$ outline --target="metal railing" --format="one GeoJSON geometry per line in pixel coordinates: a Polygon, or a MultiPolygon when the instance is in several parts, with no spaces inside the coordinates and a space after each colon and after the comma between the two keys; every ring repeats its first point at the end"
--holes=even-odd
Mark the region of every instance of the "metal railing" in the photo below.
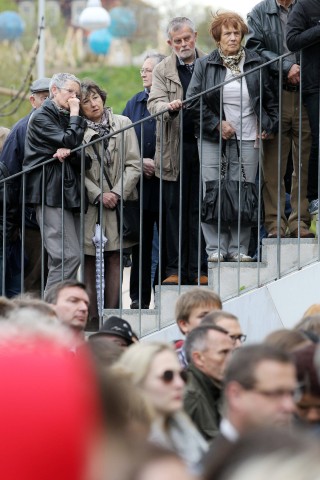
{"type": "MultiPolygon", "coordinates": [[[[259,146],[259,159],[257,171],[257,183],[259,195],[259,218],[255,233],[251,232],[251,237],[256,246],[256,261],[249,264],[240,262],[233,264],[217,262],[215,265],[210,262],[208,267],[209,287],[220,293],[223,299],[239,295],[244,291],[261,286],[307,264],[320,259],[320,244],[319,237],[315,240],[301,241],[299,227],[297,240],[280,239],[268,240],[264,239],[262,211],[263,172],[263,143],[261,139],[262,98],[263,94],[262,70],[267,68],[273,62],[279,62],[279,79],[278,83],[279,105],[278,155],[277,170],[277,229],[281,230],[281,163],[284,134],[281,129],[283,110],[283,82],[282,67],[283,59],[288,55],[283,55],[277,58],[238,76],[213,87],[183,102],[185,108],[198,97],[200,102],[200,118],[199,155],[200,175],[196,180],[198,184],[198,196],[195,200],[198,204],[197,237],[198,241],[197,258],[197,276],[199,285],[205,257],[205,247],[202,234],[201,219],[203,153],[203,106],[206,94],[215,90],[220,90],[220,124],[223,118],[223,88],[231,82],[239,81],[242,86],[246,76],[257,70],[260,76],[260,110],[258,122],[259,146]],[[267,261],[262,249],[273,248],[272,257],[273,268],[269,276],[265,274],[267,261]],[[247,283],[248,270],[255,279],[247,283]],[[232,278],[233,288],[225,288],[232,278]]],[[[183,209],[183,179],[185,166],[183,162],[183,141],[184,121],[182,113],[179,120],[179,151],[180,173],[178,181],[180,190],[178,211],[179,227],[178,252],[178,275],[180,280],[177,286],[166,287],[162,285],[165,275],[165,223],[163,167],[163,157],[164,153],[163,134],[166,124],[165,115],[169,110],[165,110],[110,134],[106,137],[120,136],[120,167],[122,172],[125,167],[125,131],[141,123],[140,182],[140,231],[139,254],[139,305],[142,305],[142,255],[144,247],[143,235],[144,227],[143,197],[145,181],[143,173],[144,143],[144,124],[154,117],[158,123],[160,134],[158,152],[160,161],[159,200],[158,208],[159,212],[158,233],[159,240],[158,271],[156,282],[156,318],[154,329],[160,329],[163,325],[162,312],[165,306],[163,292],[169,290],[179,294],[190,286],[182,284],[181,277],[184,240],[182,231],[183,209]]],[[[24,258],[26,229],[25,220],[26,206],[25,202],[26,188],[26,176],[36,169],[42,169],[42,212],[44,208],[46,167],[57,159],[51,159],[38,166],[11,176],[0,181],[2,192],[2,225],[3,233],[1,266],[2,295],[6,295],[8,278],[12,273],[7,271],[6,262],[7,252],[10,241],[7,235],[10,223],[10,207],[8,200],[12,182],[21,182],[21,222],[19,226],[21,242],[20,292],[25,292],[24,278],[25,270],[24,258]]],[[[96,143],[103,159],[103,139],[98,139],[73,151],[81,151],[81,187],[79,272],[79,280],[86,282],[84,267],[85,258],[84,249],[84,238],[86,226],[85,205],[85,157],[87,148],[96,143]]],[[[124,309],[129,307],[128,302],[123,299],[123,281],[126,276],[123,259],[123,195],[121,194],[120,238],[120,270],[119,313],[121,317],[124,309]]],[[[302,88],[299,90],[299,130],[298,147],[299,169],[296,173],[298,177],[298,226],[301,218],[301,163],[309,159],[302,159],[301,154],[302,139],[301,132],[302,88]]],[[[41,293],[42,297],[45,287],[46,262],[44,242],[42,238],[41,247],[41,293]]],[[[64,277],[64,234],[65,222],[64,196],[62,191],[62,256],[61,281],[64,277]]],[[[143,335],[142,320],[143,312],[140,307],[136,313],[138,317],[137,331],[139,335],[143,335]]],[[[218,252],[220,253],[221,222],[219,217],[218,224],[218,252]]],[[[100,176],[100,188],[102,192],[105,180],[101,163],[100,176]]],[[[238,250],[240,253],[240,235],[241,219],[239,215],[238,222],[238,250]]],[[[239,145],[240,149],[240,164],[242,160],[243,143],[240,133],[239,145]]],[[[101,202],[100,207],[100,219],[103,224],[103,206],[101,202]]],[[[63,183],[65,174],[65,164],[61,163],[63,183]]],[[[45,218],[42,214],[40,226],[43,231],[45,218]]],[[[241,87],[240,105],[242,110],[243,95],[241,87]]],[[[121,193],[123,192],[123,174],[121,179],[121,193]]],[[[219,143],[222,147],[222,136],[220,131],[219,143]]],[[[242,115],[239,128],[242,134],[242,115]]],[[[103,263],[103,255],[101,251],[99,259],[103,263]]],[[[301,55],[301,68],[303,68],[303,55],[301,55]]],[[[221,160],[218,175],[221,177],[221,160]]],[[[100,289],[104,287],[100,277],[100,289]]],[[[241,179],[241,169],[239,169],[239,182],[241,179]]]]}

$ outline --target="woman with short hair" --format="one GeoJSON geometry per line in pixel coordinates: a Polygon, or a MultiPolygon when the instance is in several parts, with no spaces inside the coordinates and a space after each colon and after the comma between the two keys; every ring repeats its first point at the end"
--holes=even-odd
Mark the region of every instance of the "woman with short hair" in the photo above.
{"type": "MultiPolygon", "coordinates": [[[[248,29],[242,18],[237,13],[229,12],[214,15],[210,27],[210,33],[218,47],[205,57],[197,60],[194,72],[187,93],[187,99],[229,80],[223,87],[213,89],[203,95],[201,105],[199,96],[186,106],[193,114],[195,121],[195,134],[198,139],[199,152],[202,156],[202,169],[203,195],[205,196],[207,182],[219,179],[219,162],[223,152],[228,160],[228,179],[239,181],[240,155],[247,182],[255,183],[259,156],[259,144],[258,140],[260,127],[262,140],[266,140],[277,131],[278,121],[277,107],[268,78],[268,71],[261,69],[262,89],[262,96],[260,96],[260,66],[263,62],[259,56],[242,46],[242,40],[248,29]],[[200,142],[200,129],[202,129],[202,146],[200,142]],[[222,94],[222,112],[219,108],[222,94]],[[260,119],[260,106],[262,102],[262,113],[260,119]],[[248,75],[238,78],[243,72],[248,75]]],[[[227,260],[235,262],[253,261],[248,252],[251,231],[251,227],[241,224],[238,243],[238,221],[227,224],[222,223],[219,232],[217,224],[202,224],[209,261],[215,262],[227,260]]]]}

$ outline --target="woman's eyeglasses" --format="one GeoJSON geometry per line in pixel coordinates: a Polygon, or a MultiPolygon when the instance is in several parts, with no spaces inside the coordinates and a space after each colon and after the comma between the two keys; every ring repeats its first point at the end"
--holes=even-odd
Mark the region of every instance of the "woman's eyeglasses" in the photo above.
{"type": "Polygon", "coordinates": [[[74,90],[63,87],[59,87],[58,86],[59,90],[64,90],[70,94],[70,95],[75,94],[76,98],[80,99],[80,96],[79,92],[78,92],[74,90]]]}
{"type": "Polygon", "coordinates": [[[187,381],[187,373],[185,370],[177,371],[169,370],[165,370],[161,376],[159,377],[163,382],[167,384],[171,383],[174,379],[176,375],[179,375],[180,377],[183,381],[185,384],[187,381]]]}

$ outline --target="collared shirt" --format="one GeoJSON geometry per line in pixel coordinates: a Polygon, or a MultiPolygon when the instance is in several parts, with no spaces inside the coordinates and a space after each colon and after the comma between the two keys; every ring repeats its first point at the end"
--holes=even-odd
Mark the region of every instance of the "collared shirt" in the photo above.
{"type": "MultiPolygon", "coordinates": [[[[292,2],[290,6],[288,6],[288,8],[283,7],[278,1],[279,0],[275,0],[278,7],[279,13],[280,22],[282,31],[283,43],[283,54],[287,53],[291,53],[287,46],[286,39],[286,30],[288,18],[288,16],[292,9],[295,3],[295,1],[292,2]]],[[[296,58],[294,54],[291,55],[285,58],[288,60],[292,60],[290,61],[296,62],[296,58]]]]}
{"type": "Polygon", "coordinates": [[[223,418],[221,421],[220,426],[220,430],[221,434],[231,442],[234,443],[238,440],[239,436],[239,433],[227,418],[223,418]]]}
{"type": "Polygon", "coordinates": [[[188,64],[183,61],[180,57],[178,57],[178,61],[181,66],[185,66],[190,72],[192,74],[194,70],[195,60],[196,62],[197,57],[197,53],[195,50],[195,58],[193,62],[188,64]]]}

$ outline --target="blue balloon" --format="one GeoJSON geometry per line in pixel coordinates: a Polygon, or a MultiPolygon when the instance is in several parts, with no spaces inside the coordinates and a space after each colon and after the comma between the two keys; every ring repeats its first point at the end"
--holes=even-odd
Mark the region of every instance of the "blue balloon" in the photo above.
{"type": "Polygon", "coordinates": [[[131,37],[137,29],[137,24],[134,12],[131,9],[123,7],[115,7],[109,11],[111,19],[111,23],[109,29],[111,34],[115,37],[120,38],[131,37]]]}
{"type": "Polygon", "coordinates": [[[23,33],[25,29],[25,25],[20,15],[13,11],[5,11],[0,14],[0,40],[14,40],[20,37],[23,33]]]}
{"type": "Polygon", "coordinates": [[[94,31],[89,34],[88,39],[89,46],[92,52],[96,54],[107,54],[110,48],[110,47],[112,40],[112,36],[109,31],[109,30],[105,28],[106,29],[102,29],[96,30],[94,31]]]}

